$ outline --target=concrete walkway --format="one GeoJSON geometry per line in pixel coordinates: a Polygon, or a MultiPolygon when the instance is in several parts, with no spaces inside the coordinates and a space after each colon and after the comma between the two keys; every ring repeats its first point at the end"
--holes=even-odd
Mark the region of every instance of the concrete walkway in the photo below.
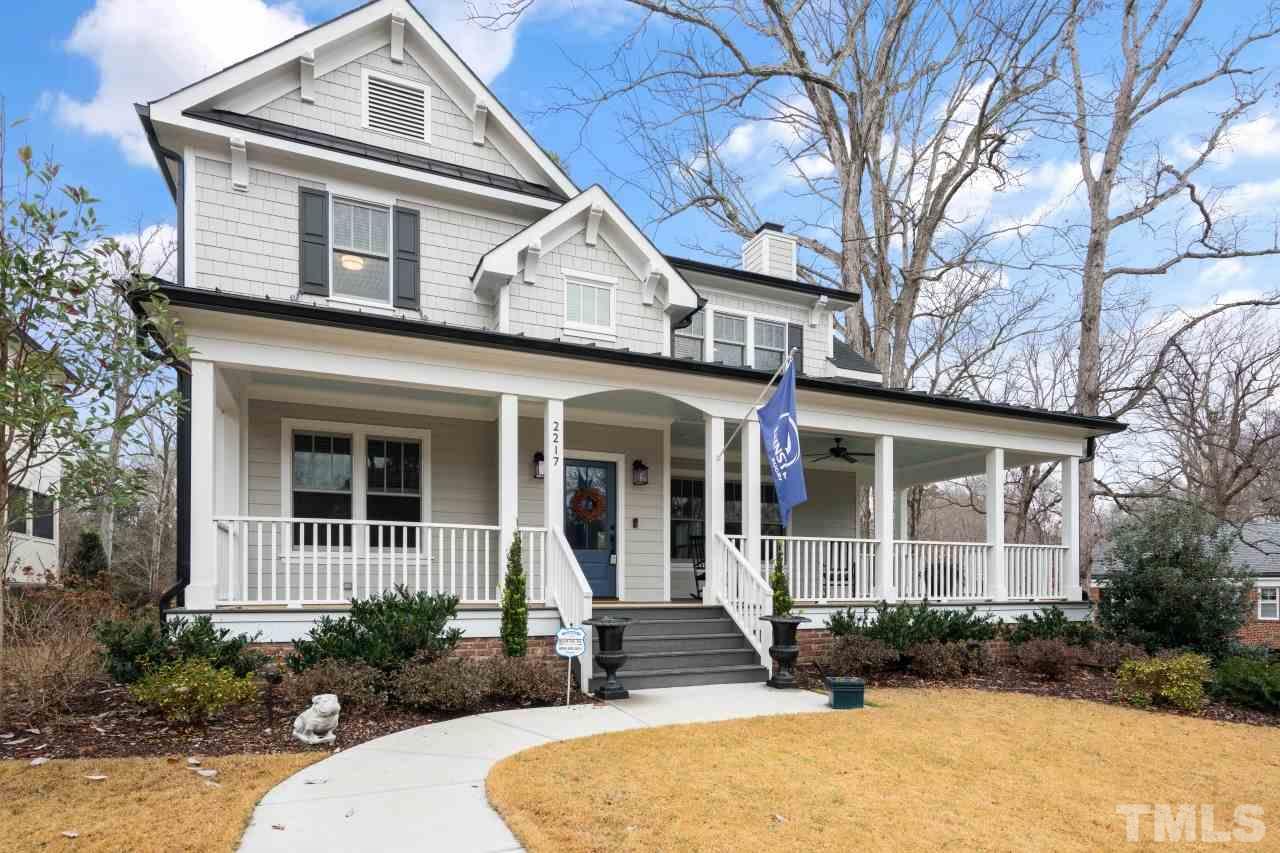
{"type": "Polygon", "coordinates": [[[825,697],[809,691],[777,691],[757,683],[634,691],[629,699],[607,704],[505,711],[463,718],[402,731],[342,751],[296,774],[271,790],[257,806],[239,850],[251,853],[274,851],[444,851],[451,853],[492,853],[521,850],[519,843],[488,803],[483,782],[491,767],[503,758],[533,746],[607,732],[664,725],[826,710],[825,697]]]}

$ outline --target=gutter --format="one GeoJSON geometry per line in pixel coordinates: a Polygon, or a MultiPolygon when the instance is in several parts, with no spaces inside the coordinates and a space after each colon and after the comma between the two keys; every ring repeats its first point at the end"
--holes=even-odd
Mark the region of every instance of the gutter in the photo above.
{"type": "MultiPolygon", "coordinates": [[[[653,354],[574,344],[552,339],[542,339],[459,326],[347,311],[267,298],[239,296],[219,291],[161,285],[157,291],[178,306],[349,330],[355,329],[417,339],[449,342],[528,354],[533,353],[759,384],[768,375],[762,371],[719,364],[681,360],[653,354]]],[[[799,375],[796,384],[801,389],[880,401],[1032,421],[1089,430],[1101,435],[1125,431],[1126,424],[1110,419],[934,395],[864,383],[849,382],[799,375]]]]}

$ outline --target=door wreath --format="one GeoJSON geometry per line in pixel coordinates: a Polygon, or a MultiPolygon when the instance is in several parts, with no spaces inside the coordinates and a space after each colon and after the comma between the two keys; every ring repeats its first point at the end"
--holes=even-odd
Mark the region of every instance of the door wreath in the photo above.
{"type": "Polygon", "coordinates": [[[583,486],[576,489],[570,500],[570,508],[576,520],[589,524],[603,519],[607,509],[607,504],[605,496],[600,489],[589,486],[583,486]]]}

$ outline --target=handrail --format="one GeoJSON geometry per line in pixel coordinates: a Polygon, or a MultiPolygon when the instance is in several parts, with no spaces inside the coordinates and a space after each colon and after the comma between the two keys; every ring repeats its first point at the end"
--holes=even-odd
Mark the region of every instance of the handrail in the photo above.
{"type": "Polygon", "coordinates": [[[771,666],[767,625],[760,617],[772,615],[773,600],[771,587],[723,532],[716,532],[708,566],[707,583],[716,601],[720,603],[760,656],[761,664],[767,668],[771,666]]]}
{"type": "Polygon", "coordinates": [[[562,530],[551,529],[546,538],[546,552],[545,561],[547,605],[554,603],[564,626],[581,626],[586,632],[585,650],[579,658],[580,690],[587,692],[591,671],[592,644],[590,628],[582,624],[592,616],[592,590],[562,530]]]}

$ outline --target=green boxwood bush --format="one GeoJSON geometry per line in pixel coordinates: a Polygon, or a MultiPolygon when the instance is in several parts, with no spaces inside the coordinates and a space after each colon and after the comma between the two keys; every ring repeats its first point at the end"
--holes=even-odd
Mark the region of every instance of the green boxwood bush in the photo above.
{"type": "Polygon", "coordinates": [[[310,631],[306,639],[294,641],[294,650],[287,658],[288,667],[298,674],[326,660],[361,662],[388,674],[394,674],[416,657],[437,658],[455,647],[463,633],[460,629],[447,627],[449,622],[457,613],[457,596],[419,592],[411,594],[401,585],[382,595],[352,602],[349,615],[340,618],[324,617],[310,631]]]}
{"type": "Polygon", "coordinates": [[[1280,712],[1280,664],[1273,663],[1254,657],[1237,656],[1224,659],[1216,669],[1210,690],[1216,698],[1235,704],[1272,712],[1280,712]]]}
{"type": "Polygon", "coordinates": [[[995,637],[998,627],[990,616],[977,616],[974,606],[963,610],[948,610],[933,608],[926,601],[916,604],[904,603],[892,605],[881,601],[871,614],[864,615],[852,608],[835,612],[829,618],[829,630],[837,637],[855,635],[882,641],[900,653],[912,646],[930,642],[984,642],[995,637]]]}
{"type": "Polygon", "coordinates": [[[229,670],[239,677],[253,672],[266,660],[265,656],[249,647],[259,636],[233,635],[227,628],[215,628],[209,616],[199,616],[192,620],[176,619],[163,622],[147,617],[105,621],[95,626],[95,636],[103,648],[103,665],[108,674],[120,683],[131,684],[140,680],[150,669],[189,660],[205,660],[215,668],[229,670]]]}
{"type": "Polygon", "coordinates": [[[1183,653],[1175,656],[1128,661],[1122,664],[1117,673],[1117,689],[1120,697],[1142,708],[1155,704],[1167,704],[1186,711],[1196,711],[1203,705],[1205,697],[1205,684],[1210,678],[1210,660],[1207,656],[1191,653],[1183,653]]]}
{"type": "Polygon", "coordinates": [[[1009,643],[1016,646],[1031,640],[1061,640],[1072,646],[1087,646],[1101,640],[1101,630],[1090,621],[1071,621],[1059,607],[1051,606],[1029,616],[1025,615],[1018,616],[1015,625],[1009,635],[1009,643]]]}
{"type": "Polygon", "coordinates": [[[209,661],[197,657],[150,669],[144,677],[130,688],[130,693],[137,702],[159,713],[172,722],[189,723],[203,723],[226,708],[253,702],[258,698],[258,687],[252,675],[237,676],[228,669],[215,668],[209,661]]]}

